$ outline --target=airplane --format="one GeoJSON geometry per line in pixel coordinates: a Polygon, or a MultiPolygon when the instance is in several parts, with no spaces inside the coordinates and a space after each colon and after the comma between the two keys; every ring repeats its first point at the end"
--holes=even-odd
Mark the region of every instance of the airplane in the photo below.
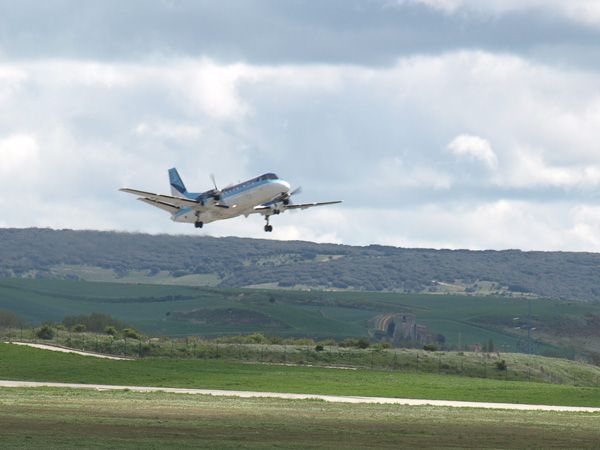
{"type": "Polygon", "coordinates": [[[342,203],[339,201],[333,201],[297,204],[292,203],[291,197],[302,192],[300,187],[290,191],[290,184],[273,173],[267,173],[252,179],[222,189],[218,189],[214,176],[210,175],[214,189],[199,193],[188,192],[176,168],[172,168],[168,170],[172,196],[157,194],[129,188],[121,188],[120,191],[138,196],[138,200],[171,213],[171,220],[183,223],[194,223],[196,228],[201,228],[206,224],[243,215],[247,217],[252,214],[260,214],[264,216],[266,221],[264,232],[272,232],[273,227],[270,223],[270,216],[278,215],[288,210],[301,210],[313,207],[342,203]]]}

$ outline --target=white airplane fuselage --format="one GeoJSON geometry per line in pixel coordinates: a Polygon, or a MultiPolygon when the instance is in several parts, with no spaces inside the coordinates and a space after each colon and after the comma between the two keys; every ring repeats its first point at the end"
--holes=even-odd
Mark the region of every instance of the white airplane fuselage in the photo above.
{"type": "Polygon", "coordinates": [[[213,208],[209,210],[200,212],[194,210],[190,208],[186,208],[173,214],[171,218],[174,222],[193,223],[200,221],[204,223],[209,223],[218,220],[231,218],[252,213],[255,206],[267,203],[284,193],[288,193],[290,189],[290,184],[283,179],[273,179],[261,180],[253,179],[222,190],[219,202],[229,207],[225,208],[213,208]]]}

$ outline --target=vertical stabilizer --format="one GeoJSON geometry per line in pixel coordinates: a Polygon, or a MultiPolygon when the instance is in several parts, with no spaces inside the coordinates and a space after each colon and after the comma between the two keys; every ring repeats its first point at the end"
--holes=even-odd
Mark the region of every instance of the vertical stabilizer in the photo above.
{"type": "Polygon", "coordinates": [[[169,174],[169,179],[171,188],[171,192],[173,196],[186,198],[187,190],[183,182],[176,169],[177,168],[172,168],[168,170],[169,174]]]}

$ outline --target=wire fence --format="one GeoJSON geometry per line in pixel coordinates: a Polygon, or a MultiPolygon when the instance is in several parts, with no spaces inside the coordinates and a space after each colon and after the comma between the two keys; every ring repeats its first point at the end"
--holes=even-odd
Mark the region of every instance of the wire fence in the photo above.
{"type": "Polygon", "coordinates": [[[254,343],[226,343],[194,337],[177,339],[167,338],[129,338],[83,332],[78,333],[58,328],[52,330],[48,339],[40,338],[40,327],[34,328],[0,329],[0,339],[7,342],[16,341],[56,345],[89,352],[134,358],[167,358],[235,361],[253,363],[262,363],[383,370],[413,373],[430,373],[444,375],[454,375],[510,381],[526,381],[596,387],[600,387],[600,368],[581,363],[559,359],[509,353],[453,352],[427,351],[410,349],[350,348],[332,345],[328,346],[272,344],[254,343]]]}

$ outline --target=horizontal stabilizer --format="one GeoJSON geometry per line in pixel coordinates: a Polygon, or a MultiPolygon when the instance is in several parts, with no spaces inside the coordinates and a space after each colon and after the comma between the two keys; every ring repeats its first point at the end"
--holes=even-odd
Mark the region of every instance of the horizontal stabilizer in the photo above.
{"type": "Polygon", "coordinates": [[[158,194],[137,190],[136,189],[122,188],[120,191],[128,193],[151,200],[162,202],[179,207],[186,207],[190,208],[199,209],[200,203],[194,200],[187,199],[176,197],[158,194]]]}

